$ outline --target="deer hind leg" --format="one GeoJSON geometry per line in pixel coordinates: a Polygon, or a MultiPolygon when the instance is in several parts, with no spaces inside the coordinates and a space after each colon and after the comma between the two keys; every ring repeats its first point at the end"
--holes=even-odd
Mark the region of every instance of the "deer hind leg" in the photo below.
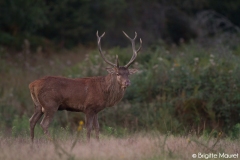
{"type": "Polygon", "coordinates": [[[88,143],[90,140],[90,136],[93,124],[94,115],[96,114],[91,113],[87,113],[85,117],[87,132],[87,139],[88,143]]]}
{"type": "Polygon", "coordinates": [[[30,125],[30,129],[31,139],[33,143],[34,135],[34,129],[36,124],[43,114],[41,108],[42,108],[39,102],[38,97],[37,99],[34,93],[31,93],[31,96],[34,103],[35,109],[34,113],[30,119],[29,118],[30,125]]]}
{"type": "Polygon", "coordinates": [[[31,118],[29,119],[30,125],[30,129],[31,139],[33,143],[34,135],[34,129],[36,124],[43,114],[41,110],[41,107],[39,107],[35,105],[35,111],[31,118]]]}
{"type": "Polygon", "coordinates": [[[58,110],[59,105],[55,100],[54,101],[52,97],[48,96],[45,96],[48,94],[46,93],[44,94],[40,97],[41,99],[41,110],[44,114],[44,116],[40,124],[40,126],[41,126],[43,130],[45,135],[46,135],[49,140],[53,140],[52,139],[48,131],[48,126],[49,128],[50,123],[52,120],[56,111],[58,110]]]}
{"type": "Polygon", "coordinates": [[[99,140],[99,126],[98,119],[98,115],[96,115],[98,114],[94,115],[93,120],[93,124],[95,131],[96,135],[96,139],[99,140]]]}

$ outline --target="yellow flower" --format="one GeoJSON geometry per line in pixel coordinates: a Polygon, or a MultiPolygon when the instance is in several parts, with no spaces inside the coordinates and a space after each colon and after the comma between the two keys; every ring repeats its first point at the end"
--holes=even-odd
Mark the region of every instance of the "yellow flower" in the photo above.
{"type": "Polygon", "coordinates": [[[79,131],[81,131],[83,127],[84,123],[81,119],[79,122],[79,125],[77,129],[79,131]]]}
{"type": "Polygon", "coordinates": [[[180,65],[175,59],[174,62],[173,67],[179,67],[180,65]]]}
{"type": "Polygon", "coordinates": [[[79,120],[79,126],[85,125],[83,124],[85,123],[81,120],[80,122],[79,120]]]}
{"type": "Polygon", "coordinates": [[[174,67],[179,67],[181,65],[178,63],[174,63],[174,67]]]}

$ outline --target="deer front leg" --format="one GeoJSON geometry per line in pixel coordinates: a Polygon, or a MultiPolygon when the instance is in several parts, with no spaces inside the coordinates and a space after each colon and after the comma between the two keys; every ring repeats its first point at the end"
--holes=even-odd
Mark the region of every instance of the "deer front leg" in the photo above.
{"type": "Polygon", "coordinates": [[[93,118],[93,124],[95,131],[96,134],[96,138],[99,142],[99,129],[98,116],[96,113],[93,118]]]}
{"type": "Polygon", "coordinates": [[[93,124],[94,115],[96,114],[93,113],[87,113],[85,117],[87,132],[87,139],[88,143],[90,140],[90,136],[93,124]]]}
{"type": "Polygon", "coordinates": [[[48,138],[49,140],[53,140],[52,139],[49,133],[48,128],[50,124],[50,123],[52,120],[55,112],[53,111],[46,111],[44,115],[44,117],[41,123],[40,124],[43,129],[44,133],[48,138]]]}

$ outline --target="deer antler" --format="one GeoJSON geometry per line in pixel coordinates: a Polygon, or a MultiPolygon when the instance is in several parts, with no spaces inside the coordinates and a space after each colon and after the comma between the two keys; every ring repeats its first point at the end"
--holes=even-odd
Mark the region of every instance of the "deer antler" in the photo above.
{"type": "Polygon", "coordinates": [[[100,54],[105,62],[114,67],[119,67],[118,56],[116,56],[116,64],[113,63],[107,60],[102,52],[103,52],[101,48],[101,38],[105,35],[105,31],[99,38],[98,32],[97,30],[96,35],[98,40],[97,44],[98,42],[98,46],[100,54]]]}
{"type": "Polygon", "coordinates": [[[138,50],[135,49],[135,40],[137,36],[137,34],[135,31],[135,36],[132,40],[123,30],[124,35],[131,41],[132,45],[133,54],[130,61],[124,66],[124,67],[128,68],[135,60],[137,56],[137,55],[140,50],[142,46],[142,41],[140,37],[140,46],[138,50]]]}

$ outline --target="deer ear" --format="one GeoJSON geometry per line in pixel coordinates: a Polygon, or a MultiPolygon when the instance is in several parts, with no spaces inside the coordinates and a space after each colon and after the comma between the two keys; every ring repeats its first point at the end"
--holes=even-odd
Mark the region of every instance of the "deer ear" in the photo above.
{"type": "Polygon", "coordinates": [[[129,73],[130,75],[135,73],[139,70],[135,69],[129,69],[129,73]]]}
{"type": "Polygon", "coordinates": [[[108,73],[113,74],[117,71],[116,70],[115,68],[106,68],[108,72],[108,73]]]}

